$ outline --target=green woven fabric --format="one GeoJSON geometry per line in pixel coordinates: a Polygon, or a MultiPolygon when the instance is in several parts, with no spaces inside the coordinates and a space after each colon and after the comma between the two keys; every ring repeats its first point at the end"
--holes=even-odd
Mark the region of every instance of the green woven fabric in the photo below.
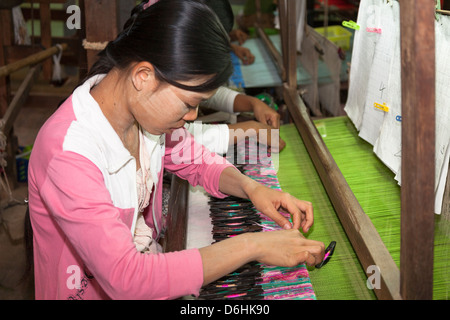
{"type": "Polygon", "coordinates": [[[361,267],[354,251],[340,223],[305,147],[294,125],[283,125],[280,131],[281,136],[286,142],[286,147],[280,154],[280,163],[277,175],[282,189],[290,193],[300,199],[307,200],[313,203],[315,217],[314,224],[306,236],[308,238],[321,241],[326,245],[333,240],[337,242],[336,249],[329,263],[321,269],[309,268],[310,277],[318,300],[346,300],[375,299],[374,293],[366,287],[366,277],[361,267]]]}
{"type": "Polygon", "coordinates": [[[369,215],[371,219],[392,257],[399,268],[400,228],[400,188],[394,178],[394,173],[388,168],[374,155],[372,146],[362,139],[358,137],[358,133],[348,117],[336,117],[315,121],[316,126],[331,154],[365,213],[369,215]]]}
{"type": "MultiPolygon", "coordinates": [[[[337,240],[337,249],[330,263],[322,269],[310,271],[311,279],[318,299],[359,299],[376,298],[372,290],[366,288],[366,276],[361,267],[329,200],[301,139],[294,125],[282,125],[281,135],[288,145],[280,154],[280,165],[278,176],[281,187],[299,198],[311,201],[315,209],[315,225],[307,236],[327,243],[332,240],[337,240]]],[[[400,266],[400,188],[394,178],[394,174],[374,155],[372,146],[358,137],[357,131],[347,117],[335,117],[315,121],[316,126],[329,150],[364,211],[368,214],[395,262],[400,266]]],[[[434,299],[448,299],[450,290],[450,222],[444,217],[436,215],[434,274],[434,299]]]]}

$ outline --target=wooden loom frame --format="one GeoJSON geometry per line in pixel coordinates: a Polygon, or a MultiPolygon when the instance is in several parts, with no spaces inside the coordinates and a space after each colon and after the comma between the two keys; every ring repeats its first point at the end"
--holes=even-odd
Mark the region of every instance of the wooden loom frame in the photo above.
{"type": "MultiPolygon", "coordinates": [[[[29,69],[24,79],[18,88],[16,93],[7,106],[2,117],[3,122],[0,126],[0,132],[4,134],[7,142],[6,149],[6,160],[9,165],[6,174],[14,174],[16,170],[15,154],[18,146],[17,141],[14,137],[14,123],[27,99],[31,89],[43,68],[44,63],[47,61],[54,55],[67,50],[68,46],[65,42],[63,44],[49,48],[28,56],[28,57],[0,67],[0,80],[1,80],[13,73],[24,68],[29,67],[29,69]]],[[[10,177],[13,186],[16,180],[10,177]]],[[[6,85],[6,81],[2,83],[6,85]]]]}
{"type": "MultiPolygon", "coordinates": [[[[381,288],[374,291],[379,299],[432,299],[433,256],[434,236],[434,191],[434,178],[435,130],[435,80],[434,21],[435,5],[433,0],[400,0],[401,9],[400,22],[401,26],[402,124],[402,164],[401,213],[401,228],[400,271],[395,263],[370,219],[364,212],[343,176],[308,114],[307,109],[297,92],[296,70],[297,66],[296,48],[295,19],[295,2],[286,0],[278,0],[279,9],[282,52],[282,56],[275,50],[267,37],[260,37],[268,50],[274,58],[283,81],[283,95],[289,111],[309,153],[339,218],[354,248],[361,263],[365,269],[372,265],[378,266],[381,278],[381,288]],[[421,41],[426,38],[426,44],[421,41]]],[[[263,33],[260,27],[256,26],[258,36],[263,33]]]]}

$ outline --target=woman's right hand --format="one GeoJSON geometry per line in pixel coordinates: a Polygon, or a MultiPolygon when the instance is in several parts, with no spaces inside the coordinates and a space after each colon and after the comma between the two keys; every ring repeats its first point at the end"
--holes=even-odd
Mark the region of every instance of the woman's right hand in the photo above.
{"type": "Polygon", "coordinates": [[[269,265],[284,267],[294,267],[300,264],[306,264],[310,266],[318,264],[323,261],[325,247],[323,243],[318,241],[305,239],[299,231],[295,229],[260,232],[246,233],[220,241],[208,246],[199,249],[203,263],[204,281],[203,286],[237,269],[248,262],[255,261],[269,265]]]}
{"type": "Polygon", "coordinates": [[[281,230],[264,232],[250,233],[246,234],[248,243],[254,252],[254,259],[261,263],[283,267],[293,267],[303,263],[309,266],[313,266],[323,261],[325,247],[322,242],[313,240],[306,239],[297,229],[291,229],[289,230],[281,230]]]}

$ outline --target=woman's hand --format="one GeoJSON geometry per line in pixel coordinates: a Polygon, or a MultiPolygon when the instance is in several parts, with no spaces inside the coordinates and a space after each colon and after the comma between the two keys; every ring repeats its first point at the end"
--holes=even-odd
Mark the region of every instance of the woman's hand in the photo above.
{"type": "Polygon", "coordinates": [[[273,220],[281,227],[285,229],[295,228],[296,229],[302,228],[302,231],[306,233],[313,224],[313,208],[311,203],[307,201],[297,199],[288,193],[277,190],[271,189],[244,175],[231,166],[222,171],[219,182],[219,190],[224,193],[238,197],[249,199],[254,204],[255,208],[273,220]],[[279,213],[280,210],[290,214],[292,218],[292,225],[289,220],[279,213]]]}
{"type": "Polygon", "coordinates": [[[199,249],[202,258],[204,275],[204,285],[216,280],[230,272],[235,270],[246,263],[253,261],[257,261],[269,265],[284,267],[293,267],[304,263],[310,266],[316,265],[322,261],[324,256],[324,244],[318,241],[305,239],[297,229],[283,230],[262,232],[246,233],[217,242],[209,246],[205,247],[199,249]]]}
{"type": "Polygon", "coordinates": [[[243,31],[239,29],[233,29],[229,34],[231,41],[238,41],[239,45],[241,45],[247,40],[248,36],[248,34],[243,31]]]}
{"type": "Polygon", "coordinates": [[[251,233],[247,234],[249,241],[253,247],[256,261],[269,265],[274,265],[284,267],[293,267],[303,263],[313,266],[319,263],[323,260],[325,247],[323,243],[315,240],[309,240],[303,237],[299,231],[295,229],[285,230],[251,233]]]}
{"type": "Polygon", "coordinates": [[[280,116],[278,112],[267,105],[267,104],[260,100],[256,98],[253,98],[256,100],[252,100],[253,110],[256,119],[260,122],[269,125],[275,129],[279,129],[280,127],[280,116]]]}
{"type": "Polygon", "coordinates": [[[255,57],[248,48],[239,45],[233,44],[231,44],[231,47],[233,51],[236,55],[242,62],[245,65],[249,65],[254,63],[255,57]]]}
{"type": "Polygon", "coordinates": [[[259,99],[258,98],[243,94],[240,94],[236,96],[234,104],[234,112],[253,112],[256,120],[262,123],[270,126],[275,129],[280,129],[280,116],[278,112],[259,99]]]}
{"type": "Polygon", "coordinates": [[[257,185],[252,191],[248,192],[249,198],[257,209],[262,213],[269,217],[284,229],[299,229],[301,228],[304,233],[308,232],[313,223],[313,208],[311,203],[307,201],[297,199],[288,193],[266,187],[262,185],[257,185]],[[292,219],[292,224],[282,215],[278,211],[282,211],[290,214],[292,219]]]}

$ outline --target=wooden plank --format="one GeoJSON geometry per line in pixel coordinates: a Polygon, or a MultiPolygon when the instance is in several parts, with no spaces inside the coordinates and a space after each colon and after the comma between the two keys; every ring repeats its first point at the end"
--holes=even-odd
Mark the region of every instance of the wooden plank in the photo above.
{"type": "MultiPolygon", "coordinates": [[[[44,48],[50,48],[52,44],[51,35],[51,19],[50,4],[44,2],[40,4],[40,9],[39,7],[40,17],[41,39],[41,43],[44,48]]],[[[43,75],[46,80],[50,81],[52,77],[52,59],[44,62],[43,65],[43,75]]]]}
{"type": "Polygon", "coordinates": [[[295,2],[291,1],[286,1],[286,13],[285,17],[287,20],[286,25],[287,31],[286,38],[287,42],[286,63],[285,67],[286,71],[286,81],[290,88],[297,88],[297,53],[296,18],[296,6],[295,2]]]}
{"type": "Polygon", "coordinates": [[[284,98],[290,113],[326,190],[331,201],[351,243],[365,271],[371,266],[379,267],[380,284],[379,288],[374,288],[374,292],[379,299],[391,299],[400,300],[400,276],[398,268],[380,237],[375,227],[360,205],[347,183],[311,119],[308,114],[307,108],[299,96],[296,89],[284,83],[284,98]]]}
{"type": "Polygon", "coordinates": [[[8,46],[4,46],[5,58],[5,64],[2,65],[4,65],[13,63],[26,58],[31,55],[42,51],[42,47],[38,46],[22,45],[10,45],[8,46]]]}
{"type": "Polygon", "coordinates": [[[434,221],[435,142],[435,43],[434,20],[435,0],[400,0],[400,7],[401,57],[402,97],[402,131],[401,222],[401,248],[400,252],[401,292],[404,299],[432,299],[433,273],[434,221]]]}
{"type": "Polygon", "coordinates": [[[187,215],[188,201],[189,183],[173,174],[172,178],[170,196],[167,220],[167,230],[163,240],[162,247],[163,245],[164,252],[171,252],[184,250],[186,248],[187,232],[187,223],[188,217],[187,215]]]}
{"type": "MultiPolygon", "coordinates": [[[[281,51],[283,60],[284,68],[288,65],[287,60],[288,45],[287,34],[288,27],[287,26],[286,11],[287,9],[286,0],[279,0],[278,3],[279,16],[280,26],[281,49],[281,51]]],[[[286,73],[282,79],[283,83],[286,82],[286,73]]]]}
{"type": "Polygon", "coordinates": [[[68,1],[66,0],[32,0],[34,1],[29,0],[25,2],[27,2],[32,3],[30,2],[43,4],[60,3],[65,3],[68,1]]]}
{"type": "MultiPolygon", "coordinates": [[[[53,22],[54,21],[63,21],[65,22],[69,16],[68,12],[67,14],[65,7],[61,9],[51,9],[51,14],[53,22]]],[[[30,20],[33,17],[34,20],[39,20],[39,13],[33,12],[33,15],[32,13],[32,9],[30,8],[22,8],[22,13],[25,20],[26,21],[30,20]]]]}
{"type": "MultiPolygon", "coordinates": [[[[26,58],[4,66],[0,67],[0,78],[6,76],[7,76],[16,71],[28,66],[43,62],[44,60],[49,58],[53,55],[58,53],[60,50],[60,48],[55,46],[29,56],[26,58]]],[[[67,44],[61,44],[62,51],[67,49],[67,44]]]]}
{"type": "Polygon", "coordinates": [[[41,64],[30,68],[25,78],[19,87],[7,110],[3,118],[4,123],[2,128],[1,128],[5,135],[8,135],[13,126],[16,119],[19,113],[21,108],[27,99],[32,86],[37,78],[41,70],[41,64]]]}
{"type": "MultiPolygon", "coordinates": [[[[4,50],[4,46],[8,46],[12,45],[13,41],[12,37],[13,33],[13,29],[12,14],[11,10],[5,10],[1,9],[0,12],[0,30],[1,28],[0,37],[0,66],[6,65],[6,54],[4,50]]],[[[0,77],[0,116],[3,116],[7,108],[11,98],[10,85],[10,77],[0,77]]]]}
{"type": "MultiPolygon", "coordinates": [[[[67,43],[67,49],[63,53],[61,60],[61,65],[70,65],[79,66],[79,62],[81,59],[80,52],[82,48],[80,39],[73,37],[52,37],[52,46],[56,46],[58,44],[67,43]]],[[[25,58],[31,55],[42,51],[42,46],[17,45],[13,45],[11,46],[6,46],[5,48],[6,64],[9,64],[25,58]]],[[[33,37],[34,43],[40,43],[40,37],[33,37]]]]}
{"type": "Polygon", "coordinates": [[[255,26],[257,35],[258,35],[266,49],[268,51],[272,58],[275,63],[275,65],[280,76],[282,80],[286,79],[286,72],[285,70],[283,58],[270,39],[265,33],[263,29],[259,26],[257,25],[255,26]]]}
{"type": "MultiPolygon", "coordinates": [[[[78,72],[79,79],[84,79],[88,73],[88,69],[87,52],[83,47],[84,46],[80,46],[78,51],[79,59],[79,74],[78,72]]],[[[81,19],[81,28],[78,32],[78,37],[81,39],[86,39],[86,19],[81,19]]],[[[85,12],[85,1],[83,0],[79,0],[79,4],[81,12],[85,12]]]]}

